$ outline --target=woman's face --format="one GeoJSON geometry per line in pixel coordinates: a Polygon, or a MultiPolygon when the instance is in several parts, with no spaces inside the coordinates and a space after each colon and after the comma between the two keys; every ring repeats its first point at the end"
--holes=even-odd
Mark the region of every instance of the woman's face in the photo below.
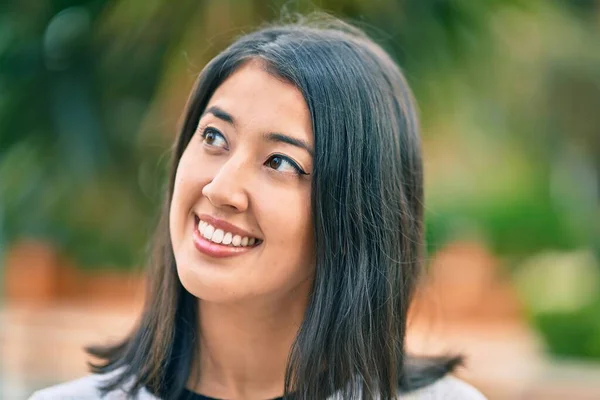
{"type": "Polygon", "coordinates": [[[170,212],[170,232],[179,277],[184,287],[195,296],[207,301],[229,302],[258,297],[284,297],[294,289],[309,290],[314,270],[314,241],[310,209],[313,137],[309,111],[300,90],[264,71],[259,62],[251,61],[232,74],[214,93],[201,117],[195,134],[191,139],[178,164],[170,212]]]}

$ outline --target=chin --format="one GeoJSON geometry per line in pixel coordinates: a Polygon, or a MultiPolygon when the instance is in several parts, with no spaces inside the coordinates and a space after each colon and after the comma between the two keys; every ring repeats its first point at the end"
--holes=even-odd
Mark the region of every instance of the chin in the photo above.
{"type": "Polygon", "coordinates": [[[249,297],[241,292],[233,280],[239,282],[240,279],[233,276],[228,277],[222,276],[216,276],[206,270],[203,274],[198,271],[201,267],[194,265],[190,267],[183,263],[178,265],[177,270],[180,282],[185,290],[195,297],[208,302],[219,303],[234,303],[249,297]]]}

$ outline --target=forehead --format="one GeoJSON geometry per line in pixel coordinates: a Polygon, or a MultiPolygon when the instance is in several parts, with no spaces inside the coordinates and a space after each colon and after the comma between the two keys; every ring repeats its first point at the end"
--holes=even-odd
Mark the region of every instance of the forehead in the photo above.
{"type": "Polygon", "coordinates": [[[231,114],[237,123],[242,127],[273,131],[288,131],[292,130],[299,133],[304,133],[305,139],[312,137],[312,127],[309,110],[302,93],[292,84],[274,76],[265,70],[263,63],[256,61],[250,61],[241,67],[230,76],[216,89],[209,102],[207,107],[216,106],[231,114]]]}

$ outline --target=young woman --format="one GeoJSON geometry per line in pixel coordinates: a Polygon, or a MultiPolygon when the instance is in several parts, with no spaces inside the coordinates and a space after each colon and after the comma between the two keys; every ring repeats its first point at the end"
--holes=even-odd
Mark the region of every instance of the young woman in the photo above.
{"type": "Polygon", "coordinates": [[[413,358],[405,353],[407,314],[423,262],[423,184],[420,142],[414,103],[402,73],[389,56],[361,32],[341,23],[324,24],[298,24],[265,28],[240,38],[204,68],[190,97],[181,131],[174,146],[172,170],[151,266],[145,307],[137,327],[118,345],[88,349],[101,362],[93,366],[93,375],[38,392],[33,399],[95,398],[184,399],[381,399],[404,398],[483,399],[477,390],[448,375],[459,362],[459,358],[413,358]]]}

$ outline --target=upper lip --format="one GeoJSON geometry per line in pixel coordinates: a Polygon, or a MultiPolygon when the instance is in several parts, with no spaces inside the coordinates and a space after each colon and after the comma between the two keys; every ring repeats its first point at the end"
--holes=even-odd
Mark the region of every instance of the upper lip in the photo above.
{"type": "Polygon", "coordinates": [[[211,216],[206,214],[197,214],[197,217],[201,220],[211,225],[217,229],[222,229],[223,231],[232,233],[234,235],[239,235],[243,237],[255,238],[260,240],[262,240],[255,235],[245,230],[225,221],[211,216]]]}

